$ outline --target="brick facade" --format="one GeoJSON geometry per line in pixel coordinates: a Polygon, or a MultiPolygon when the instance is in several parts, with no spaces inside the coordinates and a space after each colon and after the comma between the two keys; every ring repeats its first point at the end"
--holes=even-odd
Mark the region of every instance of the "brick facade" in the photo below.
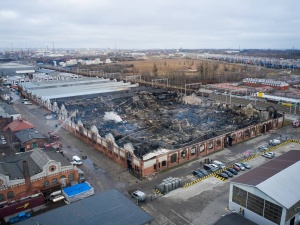
{"type": "MultiPolygon", "coordinates": [[[[282,116],[278,118],[273,119],[235,131],[189,146],[179,149],[170,151],[166,153],[158,155],[148,160],[138,159],[133,153],[131,149],[122,148],[116,145],[109,135],[104,138],[99,136],[97,129],[86,130],[81,123],[76,124],[71,121],[67,122],[64,126],[65,129],[80,139],[91,145],[98,150],[111,159],[115,161],[124,167],[132,169],[134,173],[139,173],[141,177],[143,177],[183,163],[193,159],[203,157],[214,152],[224,149],[224,147],[241,142],[282,126],[285,118],[282,116]]],[[[61,114],[60,121],[65,121],[63,120],[68,117],[62,115],[61,114]]]]}

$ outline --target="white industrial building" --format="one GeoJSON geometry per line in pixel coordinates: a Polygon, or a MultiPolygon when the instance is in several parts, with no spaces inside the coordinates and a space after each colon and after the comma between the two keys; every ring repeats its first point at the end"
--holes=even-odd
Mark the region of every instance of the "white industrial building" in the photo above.
{"type": "Polygon", "coordinates": [[[300,167],[300,150],[292,150],[279,156],[256,168],[252,169],[246,173],[232,180],[230,184],[229,203],[229,209],[239,212],[249,219],[258,224],[267,225],[300,225],[300,179],[299,175],[300,167]]]}
{"type": "Polygon", "coordinates": [[[77,79],[61,80],[42,82],[36,82],[20,83],[19,86],[20,86],[22,95],[23,95],[37,103],[43,105],[50,110],[51,104],[50,100],[53,100],[61,98],[72,97],[105,93],[128,90],[134,87],[138,87],[138,84],[131,84],[130,82],[126,82],[120,81],[101,78],[79,78],[77,79]]]}
{"type": "Polygon", "coordinates": [[[11,76],[20,75],[18,76],[24,75],[28,75],[34,73],[37,68],[36,66],[32,65],[25,65],[15,62],[8,62],[10,63],[6,63],[0,64],[0,76],[11,76]]]}

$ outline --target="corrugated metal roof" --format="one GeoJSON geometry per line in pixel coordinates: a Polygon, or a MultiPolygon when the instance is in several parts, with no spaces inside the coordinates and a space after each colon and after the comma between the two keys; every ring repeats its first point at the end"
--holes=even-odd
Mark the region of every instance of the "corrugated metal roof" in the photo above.
{"type": "Polygon", "coordinates": [[[83,225],[107,225],[111,224],[116,225],[142,225],[150,222],[154,219],[147,213],[131,201],[118,191],[114,189],[98,194],[76,202],[50,211],[23,221],[18,223],[21,225],[43,224],[52,225],[62,224],[83,225]]]}
{"type": "Polygon", "coordinates": [[[238,183],[257,187],[261,191],[285,207],[289,208],[293,205],[300,200],[300,193],[299,189],[300,185],[300,179],[295,179],[295,175],[300,171],[300,150],[292,150],[288,152],[279,156],[256,168],[254,168],[238,177],[234,178],[231,182],[234,183],[238,183]]]}
{"type": "Polygon", "coordinates": [[[73,96],[89,95],[91,94],[104,93],[117,91],[129,89],[133,87],[137,87],[138,84],[125,83],[121,81],[118,82],[107,79],[82,79],[83,80],[60,81],[54,81],[42,83],[41,84],[37,83],[33,83],[29,82],[20,84],[29,93],[43,99],[43,100],[52,99],[63,98],[73,96]]]}
{"type": "Polygon", "coordinates": [[[14,73],[18,74],[29,73],[33,73],[36,71],[34,70],[19,70],[14,73]]]}
{"type": "Polygon", "coordinates": [[[23,143],[27,142],[33,139],[46,139],[46,137],[39,133],[38,132],[36,129],[25,129],[27,130],[22,130],[15,133],[15,136],[23,143]]]}
{"type": "Polygon", "coordinates": [[[226,215],[220,218],[214,225],[258,225],[258,224],[246,218],[240,214],[236,213],[232,213],[227,215],[226,215]]]}

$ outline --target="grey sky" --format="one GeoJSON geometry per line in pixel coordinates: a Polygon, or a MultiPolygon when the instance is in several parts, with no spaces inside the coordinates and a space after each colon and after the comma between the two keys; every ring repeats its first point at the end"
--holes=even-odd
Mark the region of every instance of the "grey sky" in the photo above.
{"type": "Polygon", "coordinates": [[[135,48],[139,49],[154,48],[227,48],[264,48],[281,49],[294,47],[300,50],[300,4],[298,0],[170,0],[52,0],[1,0],[0,9],[0,48],[10,48],[12,43],[15,48],[37,47],[42,48],[48,47],[52,49],[52,42],[58,48],[68,47],[83,48],[135,48]]]}

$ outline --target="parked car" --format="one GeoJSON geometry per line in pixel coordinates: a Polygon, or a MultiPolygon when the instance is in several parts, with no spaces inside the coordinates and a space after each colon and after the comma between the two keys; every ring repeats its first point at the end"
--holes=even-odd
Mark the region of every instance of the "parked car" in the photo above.
{"type": "Polygon", "coordinates": [[[275,153],[273,152],[269,152],[262,154],[262,156],[270,159],[274,157],[275,155],[275,153]]]}
{"type": "Polygon", "coordinates": [[[228,168],[227,170],[233,174],[236,175],[238,174],[238,170],[237,172],[234,168],[228,168]]]}
{"type": "Polygon", "coordinates": [[[1,136],[1,140],[5,140],[5,138],[2,134],[1,136]]]}
{"type": "Polygon", "coordinates": [[[71,164],[76,165],[80,165],[78,166],[82,165],[82,161],[80,157],[76,156],[72,156],[72,160],[71,164]]]}
{"type": "Polygon", "coordinates": [[[31,105],[33,104],[29,101],[25,101],[24,104],[27,105],[31,105]]]}
{"type": "Polygon", "coordinates": [[[230,171],[226,170],[221,171],[229,176],[227,177],[233,177],[233,175],[230,171]]]}
{"type": "Polygon", "coordinates": [[[267,150],[269,147],[266,145],[261,145],[258,147],[258,151],[261,152],[267,150]]]}
{"type": "Polygon", "coordinates": [[[238,166],[234,165],[231,167],[238,172],[240,172],[240,168],[238,166]]]}
{"type": "Polygon", "coordinates": [[[238,167],[239,167],[240,170],[244,171],[245,169],[245,167],[240,163],[235,163],[234,165],[238,167]]]}
{"type": "Polygon", "coordinates": [[[7,144],[6,140],[1,140],[1,141],[3,145],[7,144]]]}
{"type": "Polygon", "coordinates": [[[217,173],[217,175],[223,178],[228,179],[228,175],[226,173],[220,172],[222,173],[217,173]]]}
{"type": "Polygon", "coordinates": [[[199,171],[196,172],[198,172],[196,176],[197,177],[199,178],[203,178],[205,175],[199,171]]]}
{"type": "Polygon", "coordinates": [[[250,169],[251,167],[252,166],[247,163],[243,162],[239,163],[247,169],[250,169]]]}
{"type": "Polygon", "coordinates": [[[200,172],[205,176],[209,175],[208,174],[208,172],[206,170],[202,169],[198,169],[199,173],[200,172]]]}
{"type": "Polygon", "coordinates": [[[199,178],[200,178],[204,177],[203,172],[202,174],[199,170],[195,170],[191,173],[193,173],[193,175],[199,178]]]}
{"type": "Polygon", "coordinates": [[[280,144],[281,142],[281,141],[277,139],[273,139],[269,141],[269,143],[271,146],[275,146],[280,144]]]}
{"type": "Polygon", "coordinates": [[[138,190],[132,193],[132,198],[134,198],[139,201],[145,201],[146,199],[146,194],[143,192],[138,190]]]}
{"type": "Polygon", "coordinates": [[[22,102],[23,103],[30,100],[26,99],[22,99],[21,103],[22,102]]]}
{"type": "Polygon", "coordinates": [[[210,165],[212,164],[204,164],[204,166],[203,166],[205,170],[207,170],[209,172],[214,172],[218,170],[219,169],[217,169],[213,166],[210,165]]]}

